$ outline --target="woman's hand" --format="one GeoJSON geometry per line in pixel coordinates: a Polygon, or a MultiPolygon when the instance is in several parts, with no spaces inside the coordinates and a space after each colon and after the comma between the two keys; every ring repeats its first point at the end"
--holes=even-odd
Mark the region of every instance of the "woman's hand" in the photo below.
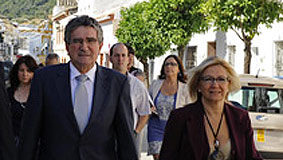
{"type": "Polygon", "coordinates": [[[157,110],[155,106],[152,106],[150,109],[150,111],[154,114],[158,115],[157,110]]]}

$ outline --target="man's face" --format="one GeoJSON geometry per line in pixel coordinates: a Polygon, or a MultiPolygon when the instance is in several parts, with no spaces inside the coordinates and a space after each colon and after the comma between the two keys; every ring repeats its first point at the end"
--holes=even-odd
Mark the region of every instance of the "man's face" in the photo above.
{"type": "Polygon", "coordinates": [[[72,31],[70,44],[66,44],[66,48],[71,59],[71,61],[74,65],[81,73],[85,73],[89,71],[94,65],[98,55],[101,49],[103,44],[99,44],[97,35],[97,31],[93,28],[88,26],[81,26],[72,31]]]}
{"type": "Polygon", "coordinates": [[[111,61],[113,65],[113,69],[114,69],[122,73],[123,74],[125,74],[127,71],[127,66],[129,62],[128,51],[126,46],[122,44],[120,44],[116,45],[113,49],[113,53],[111,57],[110,56],[110,61],[111,61]]]}

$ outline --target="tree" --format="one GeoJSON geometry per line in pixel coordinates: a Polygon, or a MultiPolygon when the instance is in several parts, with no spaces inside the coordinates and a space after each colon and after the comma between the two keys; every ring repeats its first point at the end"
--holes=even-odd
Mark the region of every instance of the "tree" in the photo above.
{"type": "Polygon", "coordinates": [[[0,13],[10,19],[26,19],[26,18],[30,20],[31,19],[37,19],[41,18],[42,19],[46,19],[48,15],[51,15],[53,7],[56,5],[56,0],[0,0],[0,13]]]}
{"type": "Polygon", "coordinates": [[[213,23],[217,30],[228,31],[229,28],[234,31],[240,39],[244,42],[245,46],[244,50],[245,54],[244,63],[244,73],[250,73],[250,64],[252,56],[251,53],[251,48],[252,40],[256,35],[260,34],[259,27],[260,25],[264,25],[271,28],[271,24],[275,21],[281,21],[283,17],[280,17],[283,12],[283,5],[280,1],[274,0],[208,0],[201,5],[201,12],[206,14],[208,20],[213,23]]]}
{"type": "Polygon", "coordinates": [[[206,22],[203,14],[199,12],[199,4],[204,0],[149,0],[149,2],[144,2],[138,3],[127,9],[121,10],[121,20],[119,24],[119,28],[115,34],[120,42],[126,42],[131,44],[137,52],[136,56],[144,65],[146,75],[148,75],[148,67],[147,60],[148,58],[152,59],[159,56],[163,55],[166,51],[170,49],[171,45],[176,44],[180,58],[182,59],[185,46],[187,45],[193,34],[206,30],[208,26],[206,22]]]}
{"type": "Polygon", "coordinates": [[[175,44],[177,47],[179,57],[183,60],[183,56],[185,47],[189,42],[191,38],[194,33],[199,33],[207,30],[208,24],[205,19],[204,14],[199,11],[200,4],[204,2],[204,0],[150,0],[149,3],[151,11],[150,16],[148,21],[150,21],[155,24],[154,29],[161,33],[166,39],[168,44],[175,44]]]}
{"type": "Polygon", "coordinates": [[[148,65],[147,61],[149,57],[149,59],[153,59],[164,54],[168,50],[170,46],[159,30],[154,29],[155,22],[148,21],[151,11],[149,8],[149,2],[140,2],[129,8],[121,10],[121,19],[119,23],[119,27],[116,32],[116,35],[119,41],[125,43],[129,43],[135,50],[136,56],[141,62],[144,66],[145,73],[148,78],[148,65]]]}

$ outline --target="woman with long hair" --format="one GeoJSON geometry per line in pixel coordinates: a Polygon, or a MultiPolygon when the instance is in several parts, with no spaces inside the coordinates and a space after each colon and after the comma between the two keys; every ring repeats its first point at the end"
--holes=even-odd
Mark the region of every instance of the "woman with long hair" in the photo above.
{"type": "Polygon", "coordinates": [[[158,80],[154,80],[151,85],[149,91],[150,95],[154,102],[154,106],[153,113],[157,113],[151,116],[148,123],[148,138],[149,146],[148,153],[153,156],[154,159],[157,160],[159,159],[159,154],[161,147],[165,126],[171,111],[176,108],[179,108],[189,103],[189,94],[187,85],[185,85],[187,78],[184,72],[184,68],[180,59],[175,55],[170,55],[166,57],[162,66],[161,73],[158,80]]]}
{"type": "Polygon", "coordinates": [[[18,142],[18,138],[20,134],[21,125],[22,121],[23,114],[25,109],[27,100],[29,95],[31,82],[34,72],[38,67],[38,66],[34,58],[28,55],[27,55],[20,57],[16,62],[10,72],[9,78],[11,86],[7,89],[11,104],[11,108],[12,118],[13,129],[16,141],[16,145],[18,142]]]}

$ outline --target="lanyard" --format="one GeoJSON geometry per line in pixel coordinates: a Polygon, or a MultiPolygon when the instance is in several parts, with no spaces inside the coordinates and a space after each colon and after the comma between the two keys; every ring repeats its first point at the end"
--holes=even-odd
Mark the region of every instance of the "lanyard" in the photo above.
{"type": "Polygon", "coordinates": [[[209,120],[208,116],[207,115],[205,111],[204,114],[211,130],[213,134],[214,138],[214,146],[217,151],[219,148],[219,142],[217,138],[218,134],[220,130],[223,119],[224,111],[224,109],[221,114],[220,123],[219,121],[217,129],[216,133],[215,133],[211,123],[209,120]]]}

